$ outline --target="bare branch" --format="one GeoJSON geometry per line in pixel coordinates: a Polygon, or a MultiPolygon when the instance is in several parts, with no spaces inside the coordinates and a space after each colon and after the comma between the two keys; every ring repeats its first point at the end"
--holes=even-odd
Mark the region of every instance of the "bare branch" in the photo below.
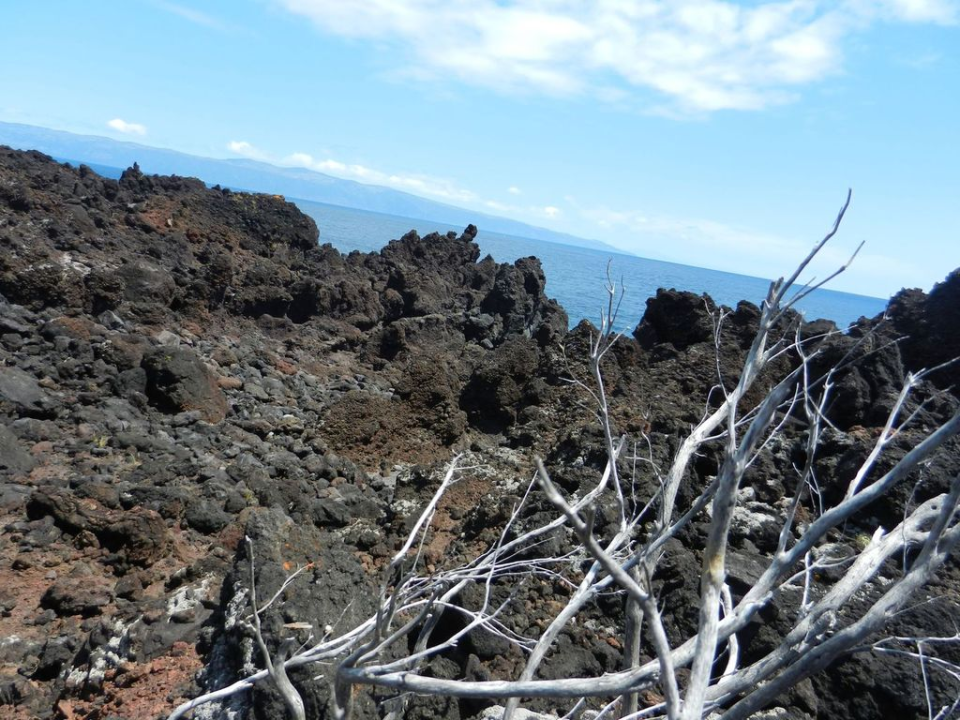
{"type": "Polygon", "coordinates": [[[615,329],[624,293],[607,268],[607,300],[584,360],[568,382],[582,391],[577,400],[601,423],[606,463],[582,495],[562,493],[542,461],[494,539],[469,559],[425,566],[422,556],[438,507],[463,470],[455,456],[381,575],[375,613],[352,627],[329,626],[319,642],[300,648],[288,637],[271,658],[260,624],[261,613],[282,599],[305,568],[298,568],[263,607],[258,608],[252,543],[248,540],[253,632],[267,669],[179,706],[170,717],[175,720],[197,706],[241,692],[270,677],[296,719],[298,695],[285,672],[321,661],[334,686],[335,717],[348,720],[357,684],[392,691],[386,719],[402,718],[410,694],[506,701],[501,720],[514,719],[524,697],[564,700],[570,718],[588,706],[601,709],[595,718],[658,718],[700,720],[714,711],[724,720],[745,718],[776,700],[784,691],[849,652],[865,649],[915,658],[925,687],[928,717],[942,719],[960,705],[933,696],[930,674],[943,673],[960,681],[960,668],[938,658],[933,648],[960,638],[876,638],[889,618],[904,610],[960,543],[960,478],[943,494],[915,505],[911,496],[895,529],[871,526],[844,552],[843,532],[863,510],[915,476],[960,430],[960,412],[941,421],[931,432],[921,427],[938,405],[922,399],[928,376],[943,366],[908,375],[869,452],[838,492],[819,491],[829,476],[820,457],[823,438],[838,431],[828,419],[828,408],[842,370],[890,346],[866,336],[854,341],[835,365],[818,376],[813,370],[832,331],[811,337],[785,324],[786,311],[847,268],[849,261],[823,280],[794,287],[815,256],[837,232],[852,199],[849,192],[831,228],[790,276],[772,284],[760,311],[757,329],[736,375],[720,360],[726,311],[709,309],[715,328],[713,357],[702,371],[717,378],[698,421],[673,444],[651,432],[630,439],[614,426],[613,409],[622,400],[607,388],[602,361],[622,336],[615,329]],[[625,622],[616,629],[624,650],[622,670],[595,677],[537,678],[538,670],[564,631],[573,629],[610,592],[625,599],[625,622]],[[737,602],[727,581],[729,548],[738,548],[735,532],[747,471],[779,453],[777,466],[787,490],[773,509],[775,550],[757,556],[757,577],[737,602]],[[705,526],[697,624],[666,627],[653,583],[673,540],[705,526]],[[527,655],[517,676],[498,680],[452,679],[428,676],[424,663],[481,630],[507,641],[527,655]],[[564,597],[532,639],[509,625],[509,609],[521,601],[531,577],[561,586],[564,597]],[[772,649],[741,648],[747,627],[763,609],[790,593],[789,626],[772,649]],[[920,438],[899,460],[889,458],[894,439],[920,438]],[[707,477],[695,459],[708,453],[720,458],[707,477]],[[456,615],[457,629],[439,636],[438,623],[456,615]],[[883,570],[888,559],[904,558],[900,575],[883,570]],[[561,537],[562,550],[543,551],[561,537]],[[641,642],[654,656],[641,661],[641,642]],[[470,587],[471,605],[462,599],[470,587]]]}

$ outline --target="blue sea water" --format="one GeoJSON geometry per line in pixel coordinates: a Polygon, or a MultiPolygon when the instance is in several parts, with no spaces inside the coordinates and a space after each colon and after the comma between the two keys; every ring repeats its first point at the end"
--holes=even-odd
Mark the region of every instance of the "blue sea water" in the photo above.
{"type": "MultiPolygon", "coordinates": [[[[609,252],[489,232],[481,228],[476,240],[483,254],[489,254],[498,262],[512,262],[521,257],[536,256],[541,260],[546,275],[548,296],[557,299],[567,312],[572,326],[584,318],[597,324],[601,309],[606,307],[606,286],[608,262],[613,280],[623,283],[626,290],[618,318],[618,329],[632,330],[642,317],[647,299],[662,287],[708,294],[717,302],[734,307],[741,299],[759,304],[766,295],[770,284],[769,280],[609,252]]],[[[443,234],[452,229],[459,234],[464,228],[439,223],[304,201],[299,207],[318,223],[321,243],[328,242],[342,252],[379,250],[388,242],[415,228],[422,236],[435,230],[443,234]]],[[[808,320],[824,318],[834,321],[841,328],[864,316],[873,317],[885,310],[886,300],[820,288],[799,303],[798,308],[808,320]]]]}

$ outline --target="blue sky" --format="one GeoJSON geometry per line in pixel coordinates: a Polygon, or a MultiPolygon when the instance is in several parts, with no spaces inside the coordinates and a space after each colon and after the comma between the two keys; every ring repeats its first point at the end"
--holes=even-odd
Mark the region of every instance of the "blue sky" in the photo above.
{"type": "Polygon", "coordinates": [[[611,243],[638,255],[765,277],[787,273],[829,226],[849,186],[855,197],[844,229],[812,274],[823,276],[865,239],[866,245],[852,268],[831,287],[883,297],[905,286],[930,288],[960,262],[960,0],[794,0],[790,1],[648,0],[177,0],[51,0],[0,4],[0,120],[129,140],[214,157],[251,157],[373,183],[611,243]]]}

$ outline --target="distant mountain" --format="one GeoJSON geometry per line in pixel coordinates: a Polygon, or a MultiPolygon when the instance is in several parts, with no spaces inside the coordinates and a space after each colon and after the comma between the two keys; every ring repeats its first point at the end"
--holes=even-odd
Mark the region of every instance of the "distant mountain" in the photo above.
{"type": "Polygon", "coordinates": [[[301,168],[280,167],[248,159],[213,159],[97,136],[81,135],[34,126],[0,122],[0,144],[19,149],[35,149],[67,162],[81,162],[108,176],[137,162],[145,173],[172,174],[196,177],[211,185],[218,184],[233,189],[280,194],[292,199],[301,199],[459,226],[475,223],[483,230],[618,253],[624,252],[600,241],[586,239],[509,219],[434,201],[387,187],[360,183],[301,168]]]}

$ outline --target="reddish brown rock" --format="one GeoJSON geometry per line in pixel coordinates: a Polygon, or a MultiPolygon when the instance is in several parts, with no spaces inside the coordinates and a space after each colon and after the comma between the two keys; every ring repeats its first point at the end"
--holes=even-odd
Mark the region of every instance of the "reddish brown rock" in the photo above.
{"type": "Polygon", "coordinates": [[[89,498],[80,499],[67,492],[41,490],[34,493],[28,505],[28,514],[33,517],[52,516],[59,527],[77,534],[86,531],[92,532],[103,546],[123,555],[129,563],[141,566],[150,566],[166,555],[170,545],[170,538],[165,522],[155,511],[138,508],[127,510],[112,510],[89,498]]]}

